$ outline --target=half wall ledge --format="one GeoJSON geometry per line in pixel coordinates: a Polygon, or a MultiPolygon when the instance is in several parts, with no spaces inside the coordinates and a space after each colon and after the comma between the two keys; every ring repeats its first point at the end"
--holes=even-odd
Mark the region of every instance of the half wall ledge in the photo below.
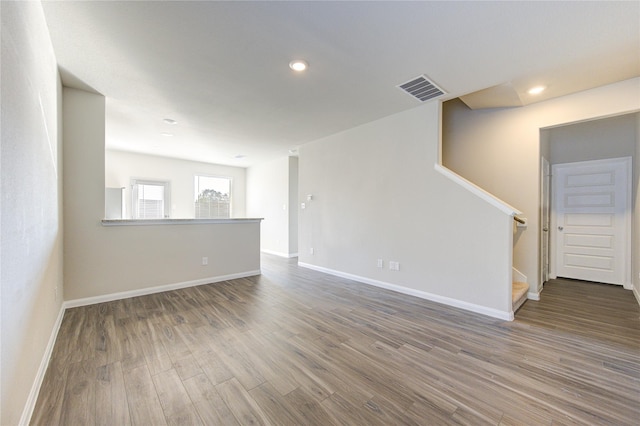
{"type": "Polygon", "coordinates": [[[137,226],[160,225],[190,225],[213,224],[229,224],[252,223],[263,221],[263,218],[234,218],[212,219],[186,219],[105,219],[101,220],[102,226],[137,226]]]}

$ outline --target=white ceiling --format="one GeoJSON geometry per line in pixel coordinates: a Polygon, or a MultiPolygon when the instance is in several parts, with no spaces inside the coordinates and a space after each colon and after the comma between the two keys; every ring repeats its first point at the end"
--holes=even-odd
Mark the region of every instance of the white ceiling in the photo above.
{"type": "Polygon", "coordinates": [[[107,148],[246,167],[287,153],[290,149],[325,136],[414,107],[421,103],[395,87],[424,73],[447,92],[446,100],[497,86],[474,97],[492,107],[500,95],[512,102],[515,96],[522,105],[640,76],[640,2],[270,2],[114,2],[44,2],[43,6],[65,86],[88,87],[107,97],[107,148]],[[305,74],[295,74],[287,65],[294,58],[304,58],[311,66],[305,74]],[[541,83],[548,89],[535,99],[525,92],[528,88],[541,83]],[[177,120],[176,126],[163,123],[163,117],[177,120]],[[162,131],[172,133],[173,137],[161,136],[162,131]]]}

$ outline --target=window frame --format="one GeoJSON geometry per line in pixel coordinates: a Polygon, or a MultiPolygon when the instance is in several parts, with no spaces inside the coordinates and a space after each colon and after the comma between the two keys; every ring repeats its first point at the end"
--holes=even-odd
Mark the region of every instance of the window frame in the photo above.
{"type": "Polygon", "coordinates": [[[193,198],[193,217],[197,219],[218,219],[233,218],[233,189],[234,179],[230,176],[220,175],[216,174],[202,173],[194,173],[193,198]],[[210,218],[212,217],[202,218],[203,217],[198,218],[196,215],[196,203],[199,195],[198,190],[196,187],[196,180],[200,177],[222,179],[228,180],[229,184],[229,213],[228,217],[218,217],[210,218]]]}
{"type": "Polygon", "coordinates": [[[167,219],[171,218],[171,181],[165,180],[132,178],[130,179],[131,191],[131,218],[134,220],[148,220],[167,219]],[[139,217],[138,200],[137,198],[138,194],[138,185],[151,185],[164,187],[163,218],[143,218],[139,217]]]}

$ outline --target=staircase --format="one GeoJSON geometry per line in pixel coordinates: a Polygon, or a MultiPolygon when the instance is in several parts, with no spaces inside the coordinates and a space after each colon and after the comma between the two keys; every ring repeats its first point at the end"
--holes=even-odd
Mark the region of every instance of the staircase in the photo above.
{"type": "Polygon", "coordinates": [[[519,307],[527,300],[527,295],[529,287],[527,283],[523,282],[512,282],[512,306],[513,312],[516,312],[519,307]]]}

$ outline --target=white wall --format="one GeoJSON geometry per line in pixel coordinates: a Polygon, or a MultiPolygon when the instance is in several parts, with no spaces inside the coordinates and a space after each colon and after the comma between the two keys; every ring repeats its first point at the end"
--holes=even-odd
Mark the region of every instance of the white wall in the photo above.
{"type": "Polygon", "coordinates": [[[636,141],[636,128],[637,114],[625,114],[622,115],[551,128],[546,130],[549,134],[550,163],[555,164],[632,156],[635,157],[636,141]]]}
{"type": "Polygon", "coordinates": [[[260,217],[264,218],[261,229],[261,251],[287,257],[290,253],[289,246],[289,211],[290,207],[289,198],[289,157],[283,157],[251,167],[247,171],[247,207],[248,215],[252,217],[260,217]]]}
{"type": "Polygon", "coordinates": [[[43,363],[62,307],[62,222],[61,151],[60,95],[61,89],[56,62],[40,2],[1,2],[1,151],[0,221],[1,355],[1,386],[0,425],[14,425],[28,420],[37,396],[37,384],[46,367],[43,363]]]}
{"type": "Polygon", "coordinates": [[[289,157],[289,256],[298,256],[298,208],[299,198],[298,194],[299,188],[298,184],[299,178],[299,164],[298,157],[289,157]]]}
{"type": "MultiPolygon", "coordinates": [[[[523,211],[529,222],[528,228],[516,240],[514,250],[514,266],[526,275],[531,286],[541,288],[539,264],[539,177],[541,129],[576,122],[637,111],[640,107],[640,78],[622,82],[519,108],[471,111],[458,101],[445,103],[443,126],[443,164],[456,172],[523,211]]],[[[634,253],[638,253],[637,246],[634,253]]]]}
{"type": "Polygon", "coordinates": [[[65,299],[99,298],[116,293],[143,291],[150,288],[205,280],[214,281],[220,277],[255,274],[260,269],[259,248],[259,223],[249,223],[186,225],[155,225],[106,227],[101,224],[104,212],[105,162],[104,137],[105,101],[102,96],[74,89],[64,88],[64,154],[65,268],[65,299]],[[205,255],[209,261],[207,266],[200,264],[205,255]]]}
{"type": "Polygon", "coordinates": [[[105,160],[105,183],[107,187],[125,187],[126,212],[131,219],[131,178],[169,181],[171,186],[171,201],[172,207],[171,218],[193,218],[195,194],[194,183],[194,176],[198,174],[232,178],[232,200],[231,213],[232,217],[245,217],[246,213],[245,202],[245,168],[234,167],[154,156],[120,151],[107,150],[105,160]]]}
{"type": "Polygon", "coordinates": [[[369,283],[444,302],[506,319],[510,313],[512,218],[434,170],[438,157],[440,130],[440,106],[438,102],[430,102],[420,107],[373,122],[302,146],[299,151],[299,202],[307,203],[307,208],[299,211],[299,260],[302,265],[356,278],[369,283]],[[389,261],[400,262],[400,271],[389,271],[389,261]],[[384,259],[384,269],[376,268],[377,259],[384,259]],[[312,201],[306,202],[306,194],[314,196],[312,201]]]}

